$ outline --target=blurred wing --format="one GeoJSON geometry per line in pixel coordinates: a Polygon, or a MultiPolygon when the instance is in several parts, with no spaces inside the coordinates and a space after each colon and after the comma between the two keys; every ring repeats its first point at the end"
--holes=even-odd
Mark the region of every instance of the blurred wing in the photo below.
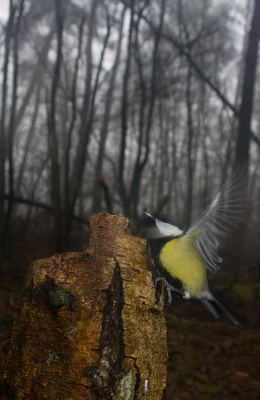
{"type": "Polygon", "coordinates": [[[246,178],[244,174],[236,172],[223,187],[212,203],[195,224],[190,227],[187,233],[194,237],[204,259],[206,265],[209,270],[215,273],[220,269],[219,265],[223,260],[219,254],[219,250],[223,248],[229,236],[247,216],[246,203],[246,178]]]}

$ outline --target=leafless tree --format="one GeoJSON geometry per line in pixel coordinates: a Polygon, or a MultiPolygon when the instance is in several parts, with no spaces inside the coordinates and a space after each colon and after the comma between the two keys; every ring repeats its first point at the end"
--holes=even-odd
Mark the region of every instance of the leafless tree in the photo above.
{"type": "Polygon", "coordinates": [[[49,147],[51,162],[51,188],[54,222],[55,238],[57,251],[61,251],[62,245],[62,222],[61,189],[60,176],[59,153],[59,148],[56,118],[56,102],[62,59],[62,42],[64,13],[61,0],[55,0],[56,23],[57,27],[57,46],[56,59],[54,69],[51,92],[50,99],[50,108],[47,112],[48,120],[49,147]]]}
{"type": "MultiPolygon", "coordinates": [[[[3,148],[5,148],[4,139],[5,141],[5,119],[4,117],[6,100],[8,64],[10,45],[10,39],[8,39],[9,34],[13,37],[13,69],[12,90],[12,94],[10,116],[7,131],[7,141],[8,175],[8,184],[9,194],[7,210],[5,217],[3,219],[3,243],[5,241],[9,227],[12,212],[14,191],[14,172],[13,149],[13,141],[15,133],[15,126],[17,103],[18,77],[18,41],[21,21],[25,0],[21,0],[16,4],[14,6],[10,0],[10,16],[9,20],[10,24],[9,29],[12,30],[6,34],[6,58],[4,68],[3,97],[3,101],[1,130],[3,139],[2,140],[3,148]]],[[[3,167],[2,177],[4,185],[4,176],[5,172],[3,167]]],[[[3,154],[3,164],[5,161],[5,151],[3,154]]]]}
{"type": "MultiPolygon", "coordinates": [[[[4,215],[8,226],[15,222],[14,215],[28,222],[41,210],[53,213],[57,249],[68,247],[71,233],[76,226],[73,221],[82,221],[89,211],[106,211],[124,214],[137,221],[144,209],[150,212],[161,209],[175,213],[189,224],[208,203],[230,173],[233,161],[239,158],[238,149],[248,152],[243,140],[252,140],[259,147],[260,141],[248,124],[248,112],[252,104],[252,88],[258,88],[257,80],[252,81],[250,69],[257,62],[245,60],[244,92],[240,91],[242,77],[241,60],[246,57],[234,45],[236,38],[233,29],[236,23],[229,2],[219,5],[210,0],[187,1],[123,0],[90,0],[86,2],[60,1],[34,2],[27,0],[19,23],[19,7],[24,1],[10,0],[10,13],[1,47],[2,80],[0,138],[0,219],[3,238],[4,215]],[[236,144],[238,120],[240,133],[236,144]],[[35,214],[29,209],[35,204],[35,214]],[[241,113],[238,106],[241,101],[241,113]]],[[[248,52],[252,55],[251,36],[254,36],[254,55],[258,46],[253,27],[254,16],[248,42],[248,52]]],[[[253,153],[246,163],[257,172],[257,158],[253,153]]],[[[248,11],[241,8],[241,19],[248,20],[248,11]]],[[[257,113],[250,112],[252,121],[257,113]]],[[[252,16],[260,14],[251,10],[252,16]]]]}
{"type": "Polygon", "coordinates": [[[1,103],[1,113],[0,136],[0,199],[0,220],[1,246],[4,238],[4,225],[5,217],[4,210],[5,212],[4,205],[5,200],[3,196],[5,192],[5,170],[6,148],[6,137],[5,126],[7,99],[8,73],[9,64],[10,60],[10,51],[12,34],[13,30],[14,20],[16,12],[16,8],[13,4],[13,0],[10,0],[9,5],[9,17],[5,32],[5,42],[3,70],[2,94],[1,103]]]}
{"type": "Polygon", "coordinates": [[[256,70],[259,46],[260,32],[260,0],[255,0],[254,9],[248,40],[248,44],[247,48],[242,97],[239,116],[238,136],[236,150],[236,164],[241,165],[247,174],[248,171],[249,161],[249,149],[251,133],[251,118],[253,106],[254,90],[256,75],[256,70]]]}
{"type": "Polygon", "coordinates": [[[111,109],[113,102],[113,98],[115,87],[116,80],[119,64],[121,52],[122,43],[123,35],[123,29],[125,18],[125,12],[126,8],[125,5],[122,11],[120,24],[119,28],[118,37],[117,49],[114,63],[112,68],[111,75],[105,101],[105,108],[102,125],[100,131],[99,143],[99,147],[94,176],[93,195],[93,202],[92,208],[93,212],[101,211],[101,189],[99,181],[99,175],[103,168],[103,163],[106,143],[109,130],[109,124],[111,116],[111,109]]]}

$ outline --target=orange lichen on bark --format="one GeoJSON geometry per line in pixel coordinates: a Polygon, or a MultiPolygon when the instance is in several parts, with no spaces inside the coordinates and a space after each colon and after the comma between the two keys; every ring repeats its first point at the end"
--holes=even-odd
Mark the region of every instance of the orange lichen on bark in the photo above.
{"type": "Polygon", "coordinates": [[[92,214],[89,219],[92,232],[89,243],[78,253],[68,253],[58,254],[48,259],[35,261],[29,269],[21,296],[20,306],[15,322],[5,376],[5,399],[44,399],[75,400],[79,399],[130,400],[145,398],[151,400],[163,399],[165,394],[167,353],[166,326],[163,314],[163,301],[157,303],[150,273],[146,269],[145,240],[129,235],[127,218],[103,214],[92,214]]]}

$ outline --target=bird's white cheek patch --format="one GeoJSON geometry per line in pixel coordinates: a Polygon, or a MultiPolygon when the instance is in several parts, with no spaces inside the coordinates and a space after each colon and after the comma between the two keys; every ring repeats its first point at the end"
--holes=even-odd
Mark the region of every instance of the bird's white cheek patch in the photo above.
{"type": "Polygon", "coordinates": [[[177,227],[173,225],[163,222],[157,219],[155,219],[156,224],[158,229],[162,235],[166,237],[169,236],[178,236],[184,233],[183,232],[183,231],[177,227]]]}

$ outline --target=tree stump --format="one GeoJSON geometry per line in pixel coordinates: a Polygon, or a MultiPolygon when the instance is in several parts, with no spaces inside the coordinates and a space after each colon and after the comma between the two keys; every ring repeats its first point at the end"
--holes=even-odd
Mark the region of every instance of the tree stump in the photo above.
{"type": "Polygon", "coordinates": [[[131,236],[128,232],[128,219],[108,214],[95,214],[88,216],[92,232],[89,244],[79,252],[57,254],[50,258],[36,261],[30,266],[21,296],[20,307],[15,321],[5,376],[5,400],[16,399],[78,400],[82,399],[123,400],[146,399],[157,400],[165,398],[167,350],[166,327],[163,311],[163,300],[156,301],[155,288],[151,280],[151,274],[146,269],[145,240],[131,236]]]}

